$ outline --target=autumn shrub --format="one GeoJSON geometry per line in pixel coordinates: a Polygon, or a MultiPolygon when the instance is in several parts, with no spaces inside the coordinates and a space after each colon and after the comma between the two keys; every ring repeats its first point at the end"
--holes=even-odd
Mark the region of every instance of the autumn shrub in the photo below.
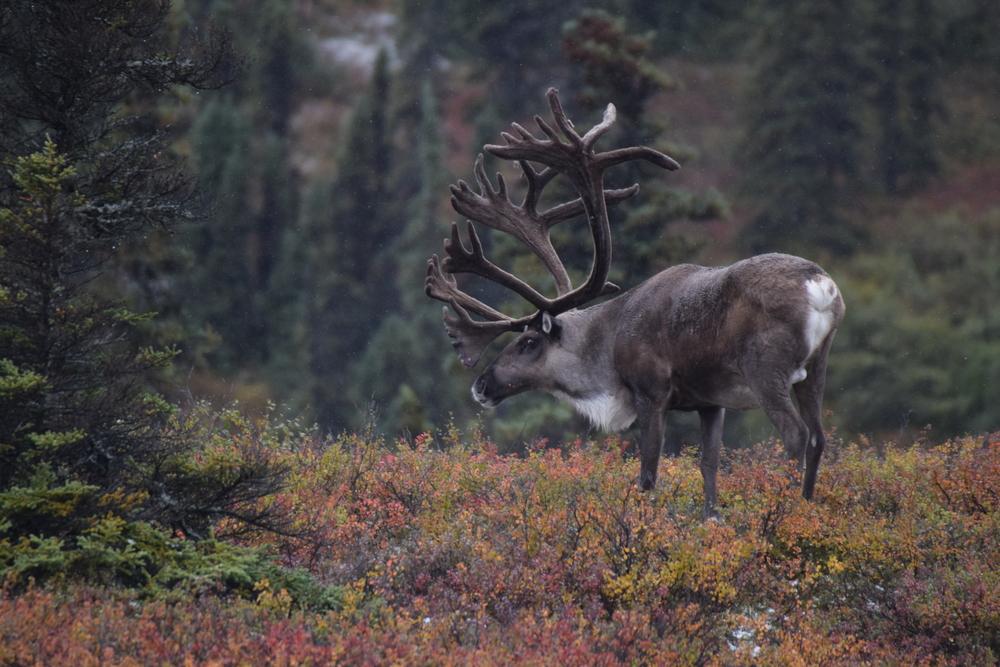
{"type": "Polygon", "coordinates": [[[825,460],[815,503],[801,500],[796,475],[775,443],[726,454],[720,478],[720,522],[701,522],[701,481],[695,456],[663,460],[658,490],[643,494],[635,488],[638,465],[619,440],[567,443],[559,449],[532,446],[524,456],[501,456],[491,443],[476,439],[467,444],[421,434],[412,442],[387,443],[369,434],[326,439],[309,432],[271,443],[271,454],[289,471],[287,487],[261,501],[287,515],[287,529],[274,533],[230,517],[216,523],[219,549],[251,559],[228,584],[238,595],[221,598],[211,589],[158,573],[160,589],[178,586],[177,593],[154,596],[105,588],[49,587],[9,590],[0,601],[0,656],[9,663],[59,662],[69,655],[104,664],[210,662],[229,664],[766,664],[989,664],[1000,656],[997,500],[1000,495],[1000,447],[969,438],[902,448],[836,443],[825,460]],[[70,606],[88,610],[61,624],[70,606]],[[271,570],[250,556],[271,553],[271,570]]]}
{"type": "Polygon", "coordinates": [[[177,474],[174,486],[193,487],[177,494],[154,499],[121,490],[103,491],[81,483],[63,485],[57,494],[50,487],[51,476],[41,470],[29,484],[0,491],[0,580],[12,593],[44,582],[59,587],[82,583],[131,589],[144,598],[208,593],[254,599],[274,587],[273,593],[287,597],[289,605],[316,610],[339,608],[342,594],[340,586],[320,584],[305,568],[284,567],[277,562],[274,544],[237,544],[233,540],[245,532],[276,531],[292,536],[284,511],[274,496],[286,471],[287,450],[306,438],[295,422],[268,417],[252,421],[233,408],[218,412],[203,405],[173,416],[169,436],[198,444],[185,450],[173,450],[163,464],[163,474],[177,474]],[[208,518],[208,530],[190,528],[184,517],[198,517],[202,513],[208,518]],[[162,520],[173,515],[182,520],[173,527],[162,520]],[[281,474],[271,482],[266,477],[281,474]]]}

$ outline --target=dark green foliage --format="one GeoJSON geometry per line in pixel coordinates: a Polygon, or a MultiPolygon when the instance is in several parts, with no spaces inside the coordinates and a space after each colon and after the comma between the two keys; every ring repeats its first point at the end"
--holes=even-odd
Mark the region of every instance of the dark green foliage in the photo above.
{"type": "MultiPolygon", "coordinates": [[[[40,152],[18,158],[11,167],[15,190],[10,202],[0,208],[0,374],[0,490],[29,482],[39,503],[68,503],[67,517],[94,492],[126,483],[133,459],[157,444],[159,424],[170,408],[143,384],[150,372],[167,364],[174,352],[138,347],[133,329],[148,317],[132,313],[119,304],[98,299],[86,288],[102,258],[98,253],[104,239],[87,213],[96,209],[96,202],[77,190],[77,171],[49,140],[40,152]]],[[[15,522],[14,530],[60,530],[65,524],[55,512],[52,524],[37,521],[15,522]]]]}
{"type": "Polygon", "coordinates": [[[6,154],[6,177],[0,191],[0,533],[4,552],[0,568],[31,573],[23,558],[40,560],[40,569],[59,552],[78,550],[83,574],[126,570],[135,565],[126,549],[115,562],[91,557],[110,522],[131,531],[139,519],[202,538],[221,516],[240,516],[262,526],[273,525],[270,512],[252,505],[261,493],[275,492],[283,471],[254,448],[240,448],[228,466],[202,465],[203,444],[193,429],[153,387],[158,374],[177,353],[145,344],[142,330],[153,315],[134,312],[113,295],[115,254],[125,244],[136,244],[152,229],[168,228],[188,216],[186,179],[167,153],[161,133],[147,126],[143,117],[125,118],[119,113],[126,100],[141,108],[140,100],[181,84],[211,83],[225,52],[167,54],[163,28],[168,4],[94,2],[61,5],[9,2],[0,12],[0,56],[11,87],[1,100],[6,121],[1,145],[25,150],[6,154]]]}
{"type": "MultiPolygon", "coordinates": [[[[14,590],[35,583],[66,583],[76,581],[137,589],[149,597],[177,597],[207,593],[236,596],[251,600],[258,599],[262,590],[285,590],[289,603],[301,608],[319,611],[340,609],[343,593],[342,586],[323,586],[305,570],[283,568],[275,563],[274,556],[265,549],[242,547],[214,539],[195,542],[171,536],[163,530],[144,522],[128,522],[118,517],[108,516],[98,520],[75,538],[41,537],[34,536],[15,542],[5,539],[0,531],[0,569],[7,587],[14,590]]],[[[5,503],[9,494],[1,494],[0,503],[5,503]]]]}
{"type": "Polygon", "coordinates": [[[308,59],[304,44],[297,32],[300,27],[296,20],[292,4],[282,0],[267,0],[254,5],[253,14],[259,23],[258,43],[254,45],[257,60],[247,80],[254,89],[251,93],[258,103],[258,121],[278,138],[286,134],[299,84],[303,78],[303,68],[307,67],[308,59]]]}
{"type": "Polygon", "coordinates": [[[357,403],[373,399],[380,407],[380,425],[417,434],[447,422],[451,404],[441,387],[452,387],[441,379],[453,356],[447,345],[441,345],[444,336],[440,309],[426,298],[423,291],[426,260],[432,253],[439,252],[441,239],[446,229],[441,205],[442,195],[447,192],[447,175],[442,164],[442,147],[436,101],[431,81],[426,78],[421,87],[420,122],[416,129],[416,161],[413,168],[418,187],[417,195],[408,201],[404,226],[391,248],[395,259],[395,285],[399,298],[398,310],[382,319],[368,343],[364,354],[353,367],[353,385],[357,403]],[[427,373],[413,373],[414,368],[428,369],[427,373]]]}
{"type": "MultiPolygon", "coordinates": [[[[5,83],[0,109],[4,122],[1,147],[7,152],[22,153],[39,146],[48,133],[63,152],[75,160],[81,151],[110,148],[103,143],[136,119],[116,115],[125,100],[161,93],[172,85],[186,85],[205,88],[218,85],[230,76],[226,36],[214,32],[203,42],[191,42],[187,53],[177,53],[162,29],[171,5],[165,0],[143,0],[127,3],[98,0],[70,3],[43,3],[12,0],[0,8],[0,61],[5,83]]],[[[107,172],[124,163],[152,166],[148,142],[158,142],[160,137],[152,133],[141,142],[118,142],[93,168],[107,172]]],[[[140,182],[147,188],[156,179],[149,175],[140,182]]]]}
{"type": "Polygon", "coordinates": [[[393,92],[395,111],[394,125],[415,129],[421,121],[424,90],[417,82],[434,80],[446,71],[447,59],[460,49],[453,21],[447,20],[454,0],[432,0],[420,2],[403,1],[398,2],[400,69],[393,92]]]}
{"type": "Polygon", "coordinates": [[[466,53],[489,84],[490,94],[489,106],[496,108],[504,119],[525,113],[524,101],[536,99],[545,92],[546,87],[565,77],[566,73],[559,60],[560,32],[563,24],[574,17],[584,5],[580,0],[569,0],[553,3],[542,0],[514,3],[483,3],[478,0],[454,0],[451,11],[457,22],[457,34],[466,53]]]}
{"type": "Polygon", "coordinates": [[[822,3],[780,2],[760,10],[761,15],[756,47],[756,71],[749,88],[749,116],[741,159],[746,191],[759,202],[759,211],[745,231],[746,244],[755,252],[775,250],[794,251],[809,245],[844,254],[853,248],[860,232],[846,213],[858,185],[867,58],[863,41],[858,39],[867,23],[861,0],[836,0],[822,3]]]}
{"type": "Polygon", "coordinates": [[[624,4],[633,24],[655,30],[657,36],[653,42],[653,47],[658,54],[683,54],[711,60],[734,57],[747,37],[744,16],[750,4],[742,0],[677,0],[670,2],[649,2],[645,0],[627,0],[624,4]]]}
{"type": "Polygon", "coordinates": [[[251,152],[252,128],[231,99],[223,97],[208,103],[191,130],[201,189],[212,194],[213,207],[205,223],[190,230],[192,266],[186,280],[194,290],[204,285],[227,285],[226,294],[197,300],[186,309],[190,317],[225,341],[212,360],[220,369],[229,370],[248,360],[260,360],[259,341],[252,341],[252,318],[256,310],[251,269],[246,258],[246,243],[254,234],[254,217],[251,208],[250,192],[253,163],[251,152]]]}
{"type": "MultiPolygon", "coordinates": [[[[41,152],[19,158],[13,163],[14,203],[0,209],[0,365],[0,521],[11,536],[50,536],[57,540],[89,530],[96,515],[113,514],[127,518],[148,517],[196,536],[205,536],[212,521],[229,513],[244,514],[235,506],[277,488],[282,474],[264,458],[247,455],[234,463],[239,474],[232,478],[190,463],[202,445],[188,426],[172,425],[174,408],[150,388],[151,373],[166,366],[176,352],[140,346],[135,328],[150,318],[96,295],[88,285],[102,262],[89,251],[96,245],[87,214],[94,204],[83,192],[77,191],[76,171],[49,140],[41,152]]],[[[268,515],[251,510],[247,518],[266,524],[268,515]]]]}
{"type": "Polygon", "coordinates": [[[883,186],[887,192],[894,193],[906,186],[912,187],[920,184],[940,170],[935,121],[941,110],[939,83],[941,64],[942,37],[935,3],[929,0],[881,0],[875,2],[872,17],[871,38],[873,46],[875,93],[873,99],[880,137],[878,159],[883,186]]]}
{"type": "Polygon", "coordinates": [[[294,422],[250,422],[234,410],[220,412],[203,405],[191,411],[171,416],[157,434],[159,448],[149,441],[137,442],[131,466],[120,470],[112,484],[87,483],[85,474],[68,474],[59,464],[67,456],[50,452],[60,439],[55,433],[36,439],[36,452],[48,456],[29,476],[22,476],[0,489],[0,579],[15,585],[52,580],[81,580],[144,588],[155,594],[172,588],[221,590],[251,596],[254,583],[262,580],[302,579],[298,574],[280,571],[269,554],[224,543],[215,538],[238,538],[274,529],[290,535],[277,510],[260,499],[279,490],[286,468],[277,461],[289,438],[304,437],[294,422]]]}
{"type": "Polygon", "coordinates": [[[383,52],[379,57],[368,91],[353,114],[338,164],[339,172],[332,188],[329,213],[315,231],[314,245],[308,258],[308,288],[315,294],[316,304],[311,310],[307,329],[312,385],[312,406],[316,417],[325,428],[344,429],[364,408],[352,401],[351,369],[372,331],[399,303],[394,280],[393,249],[401,224],[391,216],[389,184],[390,157],[393,153],[388,118],[390,84],[387,55],[383,52]]]}
{"type": "Polygon", "coordinates": [[[287,287],[278,283],[300,267],[280,267],[290,229],[298,216],[298,192],[289,153],[289,122],[302,88],[314,78],[311,55],[305,44],[297,16],[285,0],[268,0],[249,8],[218,1],[202,8],[200,21],[215,21],[235,32],[235,49],[246,57],[244,70],[224,96],[213,97],[201,106],[190,133],[200,189],[205,195],[204,224],[191,231],[190,245],[192,252],[183,282],[184,291],[204,295],[186,307],[185,328],[200,340],[199,351],[184,361],[231,378],[241,370],[267,375],[284,372],[285,342],[291,335],[292,322],[273,314],[289,305],[287,287]]]}
{"type": "Polygon", "coordinates": [[[945,37],[942,43],[946,59],[958,63],[972,63],[992,68],[994,74],[1000,71],[1000,42],[996,38],[997,31],[1000,27],[1000,4],[989,0],[963,0],[958,2],[944,2],[936,3],[936,13],[945,19],[945,37]]]}
{"type": "Polygon", "coordinates": [[[1000,291],[1000,217],[995,211],[978,219],[962,219],[955,215],[906,214],[906,222],[887,253],[866,252],[852,261],[847,279],[838,278],[851,312],[837,336],[829,382],[838,412],[850,420],[843,425],[853,431],[907,433],[931,424],[938,433],[974,432],[993,429],[1000,421],[1000,408],[993,397],[1000,380],[1000,320],[993,302],[1000,291]]]}
{"type": "Polygon", "coordinates": [[[628,32],[624,20],[600,10],[586,10],[564,25],[562,31],[562,51],[582,80],[583,86],[576,97],[588,107],[603,108],[609,100],[615,100],[621,116],[618,122],[618,133],[628,136],[630,140],[641,134],[649,134],[649,128],[640,127],[645,107],[651,96],[674,85],[670,77],[648,57],[655,34],[634,35],[628,32]]]}

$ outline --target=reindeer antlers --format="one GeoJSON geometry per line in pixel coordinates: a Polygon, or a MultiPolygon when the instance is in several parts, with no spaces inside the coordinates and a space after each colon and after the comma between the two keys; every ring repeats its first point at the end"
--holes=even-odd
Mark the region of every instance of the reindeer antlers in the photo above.
{"type": "Polygon", "coordinates": [[[487,176],[480,153],[473,167],[478,193],[462,180],[450,187],[452,208],[471,220],[516,237],[536,255],[554,278],[557,296],[549,299],[519,278],[492,263],[484,254],[483,246],[471,222],[468,226],[469,248],[462,241],[457,224],[452,225],[451,239],[445,239],[443,261],[436,255],[429,260],[425,289],[426,295],[449,304],[456,315],[445,314],[445,323],[463,364],[474,367],[488,343],[502,333],[524,327],[536,316],[513,319],[461,291],[452,273],[468,273],[481,276],[515,292],[539,310],[555,316],[619,289],[607,280],[611,258],[611,240],[607,206],[636,195],[638,184],[625,189],[603,189],[603,173],[610,167],[631,160],[645,160],[670,171],[680,167],[675,160],[649,147],[629,147],[595,154],[593,144],[611,128],[616,118],[615,105],[609,104],[600,123],[580,137],[564,111],[555,89],[549,89],[547,96],[557,130],[538,115],[534,120],[546,138],[537,137],[516,122],[511,125],[516,135],[502,131],[503,145],[486,145],[484,150],[498,157],[517,161],[528,185],[521,205],[512,202],[504,176],[498,173],[496,188],[487,176]],[[587,282],[573,290],[570,278],[550,239],[551,226],[582,214],[586,214],[594,242],[594,256],[587,282]],[[580,197],[538,213],[538,202],[544,188],[559,174],[569,177],[580,197]],[[473,320],[469,311],[483,317],[485,321],[473,320]],[[546,166],[537,172],[531,162],[546,166]]]}
{"type": "MultiPolygon", "coordinates": [[[[529,187],[521,205],[514,204],[509,197],[506,182],[502,174],[497,174],[498,187],[494,189],[483,168],[483,157],[481,153],[475,162],[474,171],[479,191],[475,193],[463,179],[451,187],[453,208],[459,213],[489,227],[512,235],[528,247],[541,261],[554,278],[558,296],[569,292],[572,288],[568,273],[551,243],[549,233],[552,226],[585,212],[585,206],[581,198],[554,207],[542,213],[537,212],[538,200],[543,189],[559,172],[548,167],[539,173],[526,161],[518,161],[529,187]]],[[[549,310],[553,304],[516,278],[498,269],[482,256],[478,238],[470,223],[469,229],[470,243],[479,250],[477,259],[488,268],[456,259],[452,263],[445,259],[445,270],[454,273],[474,273],[507,286],[541,310],[549,310]],[[502,278],[496,279],[497,270],[503,274],[502,278]]],[[[608,203],[616,203],[638,193],[638,184],[629,188],[604,191],[608,203]]],[[[452,240],[444,247],[450,258],[454,256],[449,247],[462,247],[453,225],[452,240]]]]}

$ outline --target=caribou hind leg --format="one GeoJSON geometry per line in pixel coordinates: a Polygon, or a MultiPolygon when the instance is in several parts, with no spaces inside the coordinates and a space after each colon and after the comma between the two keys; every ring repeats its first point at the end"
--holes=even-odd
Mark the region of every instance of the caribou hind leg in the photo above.
{"type": "Polygon", "coordinates": [[[772,423],[777,429],[782,439],[787,456],[801,466],[809,434],[809,430],[790,396],[790,383],[786,382],[780,386],[771,385],[762,387],[756,391],[761,406],[772,423]]]}
{"type": "Polygon", "coordinates": [[[787,456],[801,466],[809,433],[808,429],[791,397],[792,385],[800,376],[800,364],[788,357],[786,350],[793,349],[798,342],[792,333],[782,336],[773,336],[764,342],[744,365],[743,373],[751,390],[757,398],[758,403],[781,436],[787,456]]]}
{"type": "Polygon", "coordinates": [[[702,445],[700,464],[701,473],[703,478],[704,495],[703,518],[707,520],[718,516],[715,508],[717,499],[716,482],[725,412],[724,408],[717,407],[698,410],[701,423],[702,445]]]}
{"type": "Polygon", "coordinates": [[[833,336],[832,332],[823,342],[808,366],[806,379],[793,387],[798,401],[800,413],[810,431],[805,459],[805,468],[802,491],[804,499],[812,499],[819,465],[826,442],[822,424],[822,402],[825,386],[827,359],[833,336]]]}

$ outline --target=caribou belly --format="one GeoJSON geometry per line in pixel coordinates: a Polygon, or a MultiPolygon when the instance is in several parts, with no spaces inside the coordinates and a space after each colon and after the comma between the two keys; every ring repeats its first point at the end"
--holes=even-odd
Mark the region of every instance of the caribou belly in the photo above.
{"type": "MultiPolygon", "coordinates": [[[[761,407],[756,395],[749,386],[741,383],[736,383],[717,389],[713,392],[711,403],[725,408],[738,410],[751,409],[761,407]]],[[[793,372],[789,379],[789,384],[793,385],[803,381],[808,377],[807,371],[802,367],[793,372]]]]}
{"type": "Polygon", "coordinates": [[[733,385],[716,391],[711,402],[716,405],[729,409],[742,410],[756,408],[760,406],[759,402],[754,392],[747,385],[733,385]]]}

